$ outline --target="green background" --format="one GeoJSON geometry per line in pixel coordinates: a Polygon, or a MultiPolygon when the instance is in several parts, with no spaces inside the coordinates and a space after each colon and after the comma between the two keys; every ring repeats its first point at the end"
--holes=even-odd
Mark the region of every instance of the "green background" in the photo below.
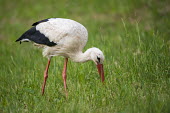
{"type": "Polygon", "coordinates": [[[167,0],[1,0],[0,3],[0,78],[0,111],[5,113],[10,112],[14,113],[23,112],[49,112],[72,113],[111,113],[115,112],[122,113],[158,113],[162,112],[166,113],[170,112],[170,39],[170,2],[167,0]],[[42,57],[41,50],[35,47],[30,43],[26,43],[20,44],[15,42],[25,31],[29,29],[34,22],[44,19],[53,17],[56,18],[67,18],[75,20],[81,23],[88,29],[89,35],[88,43],[83,51],[91,47],[97,47],[101,49],[105,56],[104,68],[105,72],[105,84],[103,85],[100,80],[95,64],[90,61],[86,63],[75,63],[69,60],[67,78],[68,94],[68,98],[65,97],[62,78],[62,71],[64,59],[61,57],[54,57],[51,62],[45,95],[41,97],[41,85],[43,81],[43,73],[48,59],[42,57]]]}

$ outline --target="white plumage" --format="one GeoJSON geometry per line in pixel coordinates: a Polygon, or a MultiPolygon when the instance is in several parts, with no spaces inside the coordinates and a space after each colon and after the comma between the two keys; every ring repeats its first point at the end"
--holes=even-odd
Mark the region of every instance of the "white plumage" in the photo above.
{"type": "Polygon", "coordinates": [[[51,18],[53,19],[49,19],[49,21],[40,23],[36,26],[36,30],[38,30],[47,37],[52,42],[56,43],[58,44],[54,47],[49,47],[45,46],[44,50],[43,55],[47,57],[60,55],[66,57],[71,57],[81,51],[84,47],[85,46],[88,39],[88,34],[86,28],[82,25],[77,22],[74,21],[69,19],[63,19],[59,18],[55,19],[51,18]]]}
{"type": "Polygon", "coordinates": [[[24,33],[20,38],[15,41],[20,41],[20,43],[26,41],[31,41],[35,43],[37,45],[43,47],[43,56],[47,57],[48,59],[48,64],[44,73],[44,81],[42,89],[42,95],[44,92],[45,87],[47,76],[48,78],[48,70],[50,62],[50,59],[54,56],[61,56],[65,57],[65,62],[63,72],[63,77],[65,90],[66,92],[66,74],[67,64],[68,58],[69,58],[75,62],[85,62],[90,60],[94,61],[98,68],[99,73],[101,77],[102,81],[104,81],[104,75],[103,66],[104,56],[101,50],[97,48],[94,47],[89,49],[83,53],[82,51],[87,42],[88,38],[88,34],[87,30],[84,26],[77,22],[73,20],[68,19],[56,18],[50,18],[52,19],[47,19],[34,23],[32,28],[24,33]]]}

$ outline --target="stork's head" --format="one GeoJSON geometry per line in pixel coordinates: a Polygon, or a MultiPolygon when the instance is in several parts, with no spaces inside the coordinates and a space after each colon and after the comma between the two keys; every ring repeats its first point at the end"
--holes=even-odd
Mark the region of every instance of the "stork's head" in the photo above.
{"type": "Polygon", "coordinates": [[[104,71],[103,67],[104,57],[103,53],[100,49],[96,48],[91,48],[91,58],[96,65],[98,69],[99,74],[103,83],[104,80],[104,71]]]}
{"type": "Polygon", "coordinates": [[[97,64],[103,64],[104,60],[104,56],[102,51],[99,49],[94,47],[92,48],[91,49],[91,58],[97,66],[97,64]]]}

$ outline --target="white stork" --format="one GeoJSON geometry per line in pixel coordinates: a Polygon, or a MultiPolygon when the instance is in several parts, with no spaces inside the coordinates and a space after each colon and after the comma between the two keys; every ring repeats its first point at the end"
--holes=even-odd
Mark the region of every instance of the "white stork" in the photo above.
{"type": "Polygon", "coordinates": [[[85,62],[91,60],[97,65],[98,71],[101,78],[101,81],[104,82],[104,74],[103,65],[104,57],[103,52],[99,49],[94,47],[87,50],[83,53],[82,51],[87,42],[88,38],[88,34],[87,30],[84,26],[77,22],[69,19],[57,18],[50,18],[33,23],[32,28],[31,28],[23,34],[20,38],[16,40],[17,43],[17,41],[24,42],[34,42],[34,44],[38,46],[43,48],[43,56],[47,57],[48,59],[48,63],[45,70],[44,75],[44,81],[42,87],[42,96],[44,93],[45,88],[47,77],[48,79],[48,71],[50,63],[51,58],[54,56],[61,56],[65,57],[64,66],[62,74],[64,85],[65,92],[67,92],[66,89],[66,74],[68,58],[75,62],[85,62]]]}

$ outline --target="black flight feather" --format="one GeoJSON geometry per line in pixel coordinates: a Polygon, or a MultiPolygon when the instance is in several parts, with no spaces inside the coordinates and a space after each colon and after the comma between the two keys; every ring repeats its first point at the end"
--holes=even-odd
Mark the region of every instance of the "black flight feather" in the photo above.
{"type": "Polygon", "coordinates": [[[43,22],[45,22],[50,21],[48,19],[44,19],[44,20],[39,21],[32,24],[32,26],[35,26],[43,22]]]}
{"type": "Polygon", "coordinates": [[[34,42],[38,44],[41,44],[49,46],[53,46],[57,45],[57,44],[53,42],[49,42],[51,41],[47,38],[49,37],[47,37],[43,34],[39,32],[41,31],[37,30],[36,31],[36,27],[33,27],[31,28],[23,34],[20,38],[16,40],[17,41],[15,42],[20,41],[20,44],[23,39],[27,39],[34,42]]]}

